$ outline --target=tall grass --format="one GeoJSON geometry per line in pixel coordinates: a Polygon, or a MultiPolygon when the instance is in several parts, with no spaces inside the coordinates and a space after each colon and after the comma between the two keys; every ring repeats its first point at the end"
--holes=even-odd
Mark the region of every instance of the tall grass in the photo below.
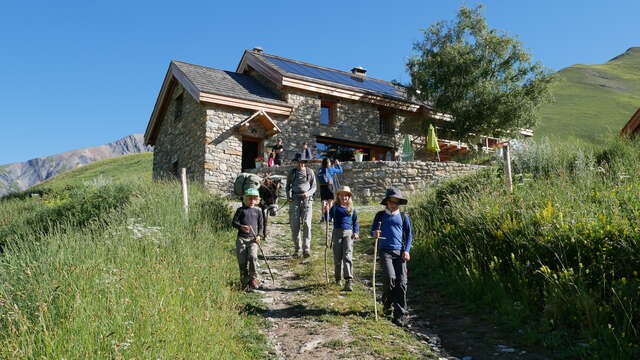
{"type": "Polygon", "coordinates": [[[419,239],[415,248],[413,270],[438,281],[442,287],[483,309],[491,309],[520,328],[531,341],[539,341],[553,349],[558,357],[631,359],[639,356],[640,304],[640,228],[638,224],[640,209],[640,145],[619,140],[602,150],[554,148],[547,143],[526,145],[513,155],[517,181],[513,194],[506,193],[500,168],[494,168],[472,177],[450,182],[437,189],[423,195],[423,200],[411,210],[419,239]]]}
{"type": "Polygon", "coordinates": [[[229,359],[263,358],[267,356],[266,340],[256,331],[255,320],[242,313],[246,297],[234,288],[238,274],[233,251],[234,235],[228,228],[230,210],[222,200],[211,196],[195,186],[190,188],[192,208],[188,219],[182,214],[181,197],[176,184],[139,184],[122,185],[85,185],[55,192],[42,198],[15,199],[0,202],[0,211],[19,211],[21,216],[6,217],[0,224],[5,234],[5,250],[0,256],[0,358],[48,359],[125,358],[179,359],[194,358],[229,359]],[[54,226],[31,228],[25,225],[25,219],[45,219],[54,226]],[[123,198],[104,208],[119,193],[123,198]],[[78,205],[82,211],[72,211],[78,205]]]}

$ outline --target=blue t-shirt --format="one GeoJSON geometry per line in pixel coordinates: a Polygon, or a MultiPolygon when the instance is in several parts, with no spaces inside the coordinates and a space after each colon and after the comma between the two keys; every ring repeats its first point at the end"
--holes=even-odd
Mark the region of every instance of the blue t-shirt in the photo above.
{"type": "Polygon", "coordinates": [[[328,183],[333,183],[334,181],[334,175],[343,172],[343,170],[339,164],[336,164],[334,168],[328,167],[327,168],[321,167],[318,171],[318,177],[321,178],[326,174],[326,176],[329,180],[328,183]]]}
{"type": "Polygon", "coordinates": [[[400,212],[394,215],[390,215],[385,211],[381,211],[375,215],[371,230],[371,234],[373,237],[373,232],[378,229],[378,224],[381,220],[381,238],[379,241],[379,248],[387,250],[403,250],[409,252],[411,248],[413,237],[409,217],[405,215],[404,231],[406,235],[406,244],[403,249],[403,239],[402,218],[400,212]]]}
{"type": "Polygon", "coordinates": [[[334,229],[344,229],[353,230],[354,233],[359,233],[359,225],[358,220],[357,213],[355,209],[352,210],[352,214],[350,216],[347,212],[347,209],[341,206],[337,205],[333,205],[329,212],[330,216],[330,219],[334,221],[334,229]]]}

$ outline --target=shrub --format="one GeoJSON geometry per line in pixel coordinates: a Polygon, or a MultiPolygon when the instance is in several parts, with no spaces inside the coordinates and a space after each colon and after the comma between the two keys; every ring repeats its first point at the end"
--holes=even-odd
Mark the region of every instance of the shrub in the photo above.
{"type": "Polygon", "coordinates": [[[536,339],[556,349],[565,348],[567,356],[584,356],[629,359],[639,356],[640,299],[640,228],[636,225],[640,214],[640,180],[630,174],[640,174],[640,144],[618,141],[599,151],[588,149],[560,150],[533,145],[533,154],[519,154],[514,160],[514,168],[521,172],[529,172],[534,180],[518,183],[512,194],[505,191],[502,180],[492,171],[454,181],[439,188],[412,209],[417,238],[412,268],[440,278],[447,289],[463,295],[463,299],[494,308],[521,327],[531,326],[532,333],[543,334],[536,339]]]}
{"type": "MultiPolygon", "coordinates": [[[[66,187],[61,190],[52,191],[43,193],[44,195],[33,200],[41,203],[32,208],[31,213],[19,217],[0,229],[0,248],[13,240],[23,239],[34,234],[44,235],[49,233],[56,228],[64,229],[85,227],[90,223],[100,223],[110,211],[120,208],[128,202],[133,190],[131,185],[116,184],[97,187],[84,185],[82,186],[66,187]]],[[[25,201],[24,197],[16,196],[12,201],[25,201]]]]}

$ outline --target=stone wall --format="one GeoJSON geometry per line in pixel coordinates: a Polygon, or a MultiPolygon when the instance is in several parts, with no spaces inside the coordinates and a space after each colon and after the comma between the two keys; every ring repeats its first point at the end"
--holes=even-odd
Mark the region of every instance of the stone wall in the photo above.
{"type": "Polygon", "coordinates": [[[236,125],[243,121],[254,113],[254,110],[246,110],[222,106],[209,105],[205,107],[206,115],[206,130],[204,162],[204,185],[211,192],[223,194],[227,194],[231,192],[233,188],[233,182],[236,176],[241,172],[242,160],[242,137],[237,130],[236,125]]]}
{"type": "MultiPolygon", "coordinates": [[[[339,177],[340,185],[349,185],[358,201],[365,201],[381,199],[384,195],[386,189],[390,187],[397,187],[407,194],[426,186],[435,184],[445,179],[477,172],[483,166],[463,164],[454,162],[424,162],[420,161],[410,162],[379,161],[371,162],[347,162],[342,164],[344,171],[339,177]]],[[[250,170],[251,172],[263,175],[268,172],[272,174],[287,175],[292,166],[284,166],[276,168],[265,168],[250,170]]],[[[310,164],[311,168],[317,173],[320,164],[310,164]]]]}
{"type": "Polygon", "coordinates": [[[275,143],[277,138],[282,138],[285,149],[284,159],[292,159],[296,153],[301,151],[303,143],[307,142],[310,148],[315,152],[315,142],[317,136],[329,137],[359,143],[384,146],[394,148],[398,157],[402,144],[402,135],[398,135],[399,128],[404,120],[404,116],[396,114],[393,121],[394,127],[393,134],[379,134],[379,109],[377,105],[368,103],[344,99],[328,99],[336,103],[335,124],[325,125],[320,123],[320,108],[323,97],[319,94],[293,89],[287,89],[282,92],[284,97],[289,104],[293,105],[293,110],[289,118],[275,121],[283,132],[267,142],[264,147],[268,151],[275,143]]]}
{"type": "Polygon", "coordinates": [[[205,154],[203,143],[205,135],[204,119],[205,115],[203,107],[186,91],[178,84],[170,95],[171,99],[164,113],[154,148],[153,171],[154,179],[175,178],[174,170],[185,167],[189,178],[193,181],[202,182],[204,175],[203,167],[205,154]],[[175,118],[176,100],[182,94],[182,114],[179,118],[175,118]]]}

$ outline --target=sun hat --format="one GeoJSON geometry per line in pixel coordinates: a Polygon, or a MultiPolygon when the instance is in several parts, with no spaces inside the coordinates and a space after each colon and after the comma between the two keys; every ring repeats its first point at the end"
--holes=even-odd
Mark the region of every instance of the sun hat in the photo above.
{"type": "Polygon", "coordinates": [[[395,188],[390,188],[386,190],[385,198],[381,201],[381,205],[386,205],[387,200],[390,198],[395,198],[399,200],[399,205],[405,205],[408,203],[407,199],[403,197],[399,189],[395,188]]]}
{"type": "Polygon", "coordinates": [[[336,193],[336,195],[340,195],[342,193],[348,193],[350,197],[351,196],[353,195],[351,191],[349,186],[342,186],[336,193]]]}
{"type": "Polygon", "coordinates": [[[247,188],[244,192],[244,196],[255,196],[260,197],[259,192],[257,188],[250,187],[252,188],[247,188]]]}

